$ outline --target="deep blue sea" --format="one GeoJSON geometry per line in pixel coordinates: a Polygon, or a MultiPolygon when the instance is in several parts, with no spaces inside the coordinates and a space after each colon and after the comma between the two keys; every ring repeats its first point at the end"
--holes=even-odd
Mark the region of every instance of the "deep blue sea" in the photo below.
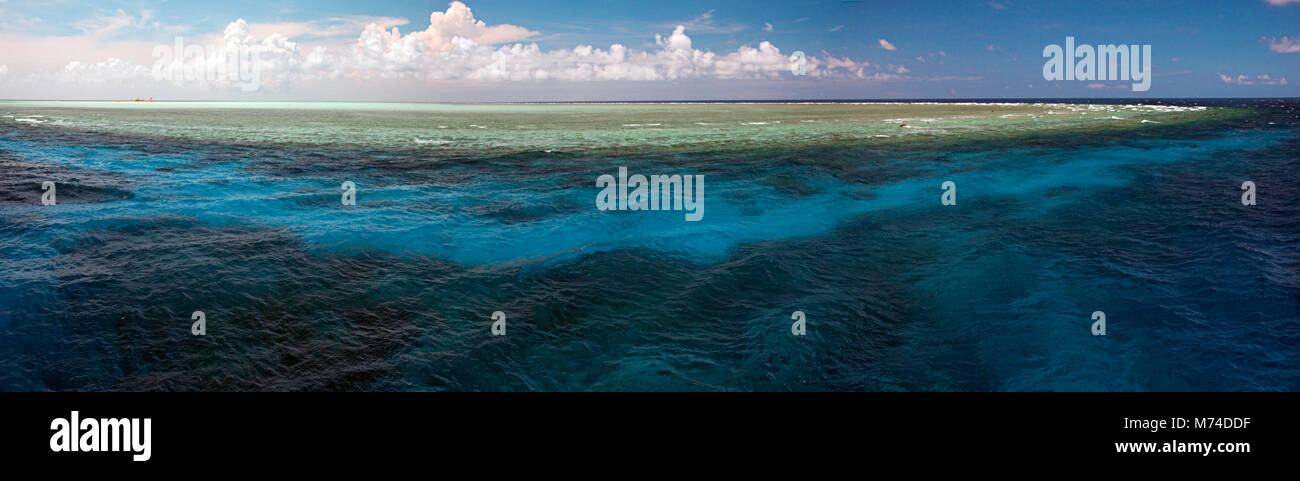
{"type": "MultiPolygon", "coordinates": [[[[1190,100],[1166,104],[1211,107],[1204,119],[1138,122],[1124,128],[1027,128],[993,134],[953,135],[999,124],[953,125],[898,140],[928,120],[888,118],[887,130],[810,131],[848,117],[765,120],[782,106],[719,106],[737,120],[725,130],[661,104],[652,116],[623,105],[610,129],[586,131],[577,112],[562,135],[575,146],[645,134],[642,143],[615,149],[557,147],[515,148],[510,142],[548,138],[547,124],[514,111],[506,121],[477,110],[439,119],[392,148],[342,140],[371,134],[362,119],[337,144],[244,137],[240,121],[217,122],[191,137],[171,110],[125,120],[51,107],[0,106],[12,116],[0,120],[0,390],[412,390],[1025,391],[1300,391],[1300,100],[1214,101],[1190,100]],[[707,180],[704,220],[688,223],[681,212],[602,212],[594,206],[596,178],[622,166],[637,174],[703,174],[707,180]],[[358,185],[357,206],[340,203],[342,181],[358,185]],[[45,180],[57,182],[57,205],[40,205],[45,180]],[[674,145],[679,134],[711,139],[712,147],[674,145]],[[957,185],[956,206],[940,203],[944,181],[957,185]],[[791,335],[792,312],[806,315],[806,336],[791,335]],[[207,335],[191,335],[194,311],[205,313],[207,335]],[[506,336],[490,332],[496,310],[507,314],[506,336]],[[1093,336],[1093,311],[1106,314],[1106,336],[1093,336]],[[1244,181],[1256,184],[1256,205],[1242,205],[1244,181]],[[641,132],[673,128],[674,122],[705,133],[641,132]],[[129,131],[111,129],[113,122],[145,127],[129,131]]],[[[324,110],[289,121],[250,115],[249,126],[295,121],[297,129],[345,115],[324,110]]]]}

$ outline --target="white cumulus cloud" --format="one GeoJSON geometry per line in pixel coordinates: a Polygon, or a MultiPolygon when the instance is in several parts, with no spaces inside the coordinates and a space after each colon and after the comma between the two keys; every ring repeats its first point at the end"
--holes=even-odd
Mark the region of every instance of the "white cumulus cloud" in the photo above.
{"type": "Polygon", "coordinates": [[[78,61],[73,61],[66,65],[63,70],[54,74],[55,78],[61,81],[82,84],[96,84],[114,81],[129,81],[147,78],[151,72],[149,68],[117,58],[110,58],[104,61],[91,63],[85,63],[78,61]]]}
{"type": "MultiPolygon", "coordinates": [[[[425,30],[412,34],[433,51],[444,52],[454,48],[453,41],[456,37],[472,40],[478,44],[489,45],[521,41],[538,34],[523,27],[506,24],[487,26],[485,22],[475,19],[471,9],[461,1],[452,1],[445,12],[432,12],[430,16],[430,26],[425,30]]],[[[399,37],[395,27],[392,32],[392,37],[399,37]]]]}
{"type": "MultiPolygon", "coordinates": [[[[684,24],[675,26],[669,34],[655,34],[652,46],[640,51],[615,42],[606,47],[579,45],[570,48],[543,50],[538,44],[521,42],[537,33],[514,25],[489,25],[475,18],[468,6],[453,1],[445,12],[433,12],[428,29],[404,35],[393,25],[401,24],[400,18],[366,24],[353,42],[331,47],[301,47],[287,35],[252,25],[242,19],[231,22],[219,36],[207,36],[202,55],[185,54],[168,65],[158,59],[152,67],[114,58],[99,62],[69,62],[53,80],[72,82],[99,82],[135,79],[199,86],[203,89],[233,89],[243,83],[231,76],[215,79],[204,75],[235,56],[255,54],[261,87],[276,90],[301,82],[330,81],[403,80],[433,82],[565,81],[572,82],[632,81],[670,81],[686,79],[732,79],[755,80],[790,78],[793,58],[770,42],[740,46],[732,51],[715,52],[696,47],[684,24]]],[[[903,79],[908,69],[898,66],[880,67],[823,52],[820,56],[808,55],[804,66],[808,78],[837,78],[882,81],[903,79]]],[[[301,24],[294,24],[296,34],[312,36],[301,24]]],[[[881,46],[894,47],[881,38],[881,46]]]]}
{"type": "Polygon", "coordinates": [[[1294,40],[1286,36],[1279,38],[1275,38],[1269,37],[1261,38],[1260,42],[1268,46],[1270,50],[1280,53],[1295,53],[1300,52],[1300,35],[1294,40]]]}
{"type": "Polygon", "coordinates": [[[1219,77],[1225,84],[1232,85],[1288,85],[1288,81],[1285,77],[1276,79],[1267,74],[1254,76],[1243,75],[1231,76],[1219,72],[1219,77]]]}

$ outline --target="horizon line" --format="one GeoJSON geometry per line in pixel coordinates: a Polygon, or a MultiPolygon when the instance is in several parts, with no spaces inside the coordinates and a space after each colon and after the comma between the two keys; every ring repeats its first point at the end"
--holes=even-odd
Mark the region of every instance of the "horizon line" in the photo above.
{"type": "Polygon", "coordinates": [[[1014,97],[878,98],[794,99],[687,99],[665,100],[547,100],[525,101],[453,101],[423,100],[360,100],[238,99],[112,99],[92,98],[40,99],[36,98],[16,99],[0,99],[0,102],[101,102],[124,103],[220,103],[225,102],[272,103],[366,103],[453,104],[500,104],[504,105],[549,104],[660,104],[683,103],[714,104],[775,103],[798,104],[854,103],[981,102],[1071,101],[1125,101],[1130,102],[1204,100],[1300,100],[1300,96],[1224,97],[1014,97]]]}

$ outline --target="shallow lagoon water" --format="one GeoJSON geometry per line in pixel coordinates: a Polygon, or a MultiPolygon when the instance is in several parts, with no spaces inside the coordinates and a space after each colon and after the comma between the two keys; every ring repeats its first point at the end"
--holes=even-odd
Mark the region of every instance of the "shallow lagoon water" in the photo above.
{"type": "Polygon", "coordinates": [[[1300,315],[1297,103],[1277,101],[1162,105],[990,104],[681,104],[511,105],[0,102],[0,280],[0,385],[7,389],[669,390],[1295,390],[1300,315]],[[706,178],[705,220],[685,223],[682,212],[599,212],[594,179],[621,167],[641,174],[703,174],[706,178]],[[507,337],[489,336],[490,313],[500,309],[510,316],[507,337]],[[59,206],[39,206],[42,180],[59,181],[59,206]],[[941,206],[939,184],[947,179],[958,183],[958,206],[941,206]],[[1239,204],[1241,180],[1260,185],[1259,206],[1239,204]],[[189,313],[207,313],[209,336],[189,336],[189,313]],[[789,335],[791,311],[808,314],[808,337],[789,335]],[[1108,313],[1108,337],[1089,333],[1093,310],[1108,313]],[[358,206],[341,206],[339,184],[357,183],[358,206]]]}

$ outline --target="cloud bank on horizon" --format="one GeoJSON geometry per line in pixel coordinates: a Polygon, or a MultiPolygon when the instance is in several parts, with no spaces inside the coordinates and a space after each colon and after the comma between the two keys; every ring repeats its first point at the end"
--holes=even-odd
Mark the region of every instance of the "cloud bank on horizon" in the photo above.
{"type": "MultiPolygon", "coordinates": [[[[604,48],[583,43],[568,49],[543,50],[537,43],[524,43],[540,33],[511,23],[490,25],[476,17],[468,4],[453,0],[444,11],[432,11],[428,28],[403,35],[399,26],[410,22],[391,18],[365,24],[351,45],[318,45],[308,48],[276,30],[275,25],[258,28],[241,18],[231,21],[218,36],[207,35],[181,40],[185,52],[170,63],[146,63],[114,57],[96,61],[71,60],[61,68],[34,72],[21,79],[31,85],[66,85],[80,88],[110,85],[130,85],[138,92],[143,84],[148,90],[217,94],[237,91],[235,79],[202,77],[217,64],[242,55],[249,59],[256,54],[260,88],[273,94],[312,82],[402,81],[430,85],[445,81],[460,81],[467,84],[501,82],[553,81],[564,82],[649,82],[700,79],[729,80],[759,80],[791,75],[792,56],[767,41],[721,53],[695,47],[684,25],[676,25],[670,33],[654,35],[653,48],[635,49],[616,42],[604,48]],[[160,78],[159,69],[181,72],[174,77],[160,78]],[[199,71],[192,83],[183,73],[199,71]]],[[[871,63],[825,54],[807,56],[802,74],[812,78],[889,79],[898,74],[874,69],[871,63]]],[[[120,9],[96,22],[80,22],[73,26],[94,38],[127,28],[160,27],[148,9],[135,18],[120,9]]],[[[332,21],[330,26],[313,22],[277,25],[300,36],[318,38],[337,37],[339,30],[357,22],[332,21]]]]}
{"type": "MultiPolygon", "coordinates": [[[[152,9],[113,8],[62,23],[14,10],[16,0],[0,1],[0,70],[0,98],[172,98],[374,100],[489,100],[493,101],[955,97],[1078,97],[1135,95],[1118,85],[1051,83],[1038,76],[1040,46],[1111,25],[1062,25],[1059,18],[1042,14],[1047,5],[1000,2],[963,6],[994,21],[1035,22],[1038,30],[975,31],[961,11],[945,15],[926,5],[891,10],[848,3],[818,12],[796,2],[797,11],[812,11],[811,16],[750,15],[749,21],[721,21],[713,8],[688,20],[653,24],[660,32],[638,38],[622,18],[607,19],[610,32],[627,38],[601,44],[581,40],[579,33],[593,29],[543,20],[532,26],[529,15],[491,24],[460,0],[429,14],[427,27],[399,15],[342,14],[291,21],[235,16],[218,32],[168,20],[152,9]],[[250,92],[238,79],[204,78],[204,72],[239,69],[236,59],[256,57],[257,88],[250,92]],[[925,14],[954,23],[949,29],[933,25],[925,14]],[[174,56],[158,54],[174,46],[183,52],[174,56]]],[[[1174,23],[1136,30],[1135,38],[1092,38],[1118,43],[1148,43],[1180,55],[1157,54],[1157,84],[1152,96],[1207,96],[1298,95],[1286,76],[1297,75],[1296,62],[1281,61],[1300,51],[1300,34],[1268,27],[1269,17],[1296,18],[1300,0],[1259,0],[1236,14],[1250,19],[1260,32],[1236,32],[1258,40],[1253,45],[1223,46],[1224,39],[1240,36],[1174,23]],[[1165,28],[1196,54],[1198,42],[1216,42],[1219,49],[1244,49],[1229,58],[1180,54],[1181,44],[1161,40],[1165,28]]]]}

